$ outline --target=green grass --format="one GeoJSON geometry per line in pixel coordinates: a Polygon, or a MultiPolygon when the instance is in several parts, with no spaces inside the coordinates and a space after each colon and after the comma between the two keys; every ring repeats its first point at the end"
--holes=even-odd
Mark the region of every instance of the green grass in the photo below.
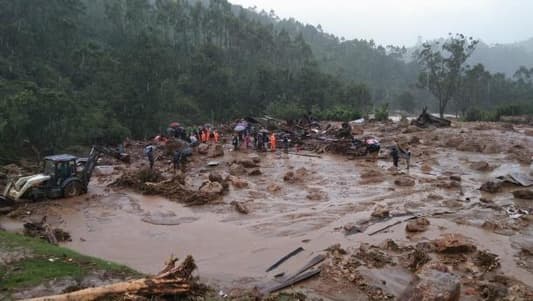
{"type": "Polygon", "coordinates": [[[140,276],[140,274],[124,266],[99,259],[83,255],[68,249],[52,245],[42,240],[23,236],[16,234],[0,231],[0,252],[10,252],[24,250],[31,255],[8,265],[0,265],[0,291],[14,291],[33,286],[54,279],[68,278],[79,279],[93,271],[105,271],[110,272],[114,275],[129,276],[140,276]]]}

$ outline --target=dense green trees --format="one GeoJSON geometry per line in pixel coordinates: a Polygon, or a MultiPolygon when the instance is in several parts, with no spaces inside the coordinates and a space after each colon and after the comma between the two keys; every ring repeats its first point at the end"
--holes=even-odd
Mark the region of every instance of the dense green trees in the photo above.
{"type": "MultiPolygon", "coordinates": [[[[170,121],[177,120],[186,124],[223,121],[246,115],[262,114],[268,112],[292,118],[310,110],[324,118],[352,119],[372,111],[379,104],[390,103],[395,109],[400,106],[406,109],[413,104],[404,92],[409,91],[416,105],[427,99],[426,95],[412,88],[419,70],[418,63],[404,61],[405,49],[379,46],[372,41],[358,40],[347,41],[323,32],[321,28],[302,24],[294,20],[281,20],[273,13],[260,13],[240,9],[222,0],[0,0],[0,146],[0,162],[7,162],[27,153],[58,151],[69,144],[116,143],[124,137],[145,138],[163,130],[170,121]]],[[[521,69],[512,80],[499,73],[488,76],[475,67],[462,75],[460,90],[453,102],[455,110],[467,111],[474,105],[495,105],[510,101],[527,102],[532,100],[531,69],[521,69]]]]}

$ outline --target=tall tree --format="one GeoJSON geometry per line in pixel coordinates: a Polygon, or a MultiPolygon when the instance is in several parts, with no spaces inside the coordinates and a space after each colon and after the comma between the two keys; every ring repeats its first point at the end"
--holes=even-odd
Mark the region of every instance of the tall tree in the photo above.
{"type": "Polygon", "coordinates": [[[451,33],[447,40],[443,43],[437,42],[433,43],[427,42],[422,45],[422,49],[417,54],[417,59],[422,69],[419,78],[419,82],[420,86],[426,88],[437,98],[440,116],[443,117],[449,101],[454,97],[460,82],[461,76],[464,71],[466,60],[470,57],[479,41],[475,40],[471,37],[467,37],[462,34],[457,34],[452,37],[451,33]]]}

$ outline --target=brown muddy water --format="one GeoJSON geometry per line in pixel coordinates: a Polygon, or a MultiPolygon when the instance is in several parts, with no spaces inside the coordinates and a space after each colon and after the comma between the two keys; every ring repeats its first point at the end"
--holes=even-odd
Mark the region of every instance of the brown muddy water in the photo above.
{"type": "MultiPolygon", "coordinates": [[[[445,233],[460,233],[470,239],[480,249],[487,250],[500,256],[502,273],[533,285],[533,273],[517,265],[516,256],[519,251],[511,246],[510,239],[520,231],[498,234],[480,227],[487,220],[510,220],[506,214],[476,205],[484,195],[478,189],[481,184],[499,175],[517,171],[529,173],[531,168],[508,159],[505,153],[487,154],[464,152],[431,146],[431,155],[414,157],[410,171],[402,170],[401,175],[389,170],[392,164],[387,160],[349,159],[326,155],[319,158],[274,154],[261,155],[261,176],[241,176],[249,185],[241,190],[233,187],[220,203],[197,207],[190,207],[156,196],[145,196],[131,191],[113,190],[106,187],[108,180],[96,178],[92,181],[88,195],[72,199],[51,201],[42,204],[54,225],[71,233],[73,240],[64,245],[79,252],[124,264],[145,273],[156,273],[161,269],[165,260],[172,254],[182,258],[189,254],[193,255],[199,267],[198,273],[205,282],[225,288],[238,286],[249,287],[266,282],[275,274],[295,271],[314,256],[334,244],[339,243],[346,248],[358,247],[362,243],[378,244],[391,237],[401,246],[434,239],[445,233]],[[403,223],[372,237],[367,234],[397,221],[418,214],[423,215],[440,211],[458,211],[455,213],[429,218],[431,224],[427,232],[408,236],[403,223]],[[346,236],[342,229],[343,225],[366,221],[377,204],[387,208],[395,218],[370,225],[364,232],[346,236]],[[439,177],[461,175],[461,189],[438,188],[439,177]],[[266,269],[280,258],[300,246],[305,250],[272,272],[266,273],[266,269]],[[290,184],[283,181],[284,174],[304,167],[306,171],[301,182],[290,184]],[[470,169],[470,162],[485,161],[496,168],[488,172],[481,172],[470,169]],[[233,201],[245,202],[251,213],[243,216],[229,204],[233,201]],[[411,187],[396,186],[393,180],[407,176],[416,180],[416,185],[411,187]],[[360,176],[369,171],[379,171],[380,175],[364,179],[360,176]],[[425,163],[430,164],[433,170],[422,172],[421,167],[425,163]]],[[[389,288],[396,296],[407,285],[409,278],[404,270],[374,270],[363,271],[370,277],[393,284],[389,288]]],[[[225,171],[227,167],[225,163],[248,154],[231,153],[226,155],[219,166],[212,169],[203,166],[209,159],[197,159],[188,173],[188,182],[195,184],[202,182],[212,170],[225,171]]],[[[497,205],[513,205],[511,189],[489,196],[497,205]]],[[[20,222],[2,218],[0,224],[8,230],[20,229],[20,222]]]]}

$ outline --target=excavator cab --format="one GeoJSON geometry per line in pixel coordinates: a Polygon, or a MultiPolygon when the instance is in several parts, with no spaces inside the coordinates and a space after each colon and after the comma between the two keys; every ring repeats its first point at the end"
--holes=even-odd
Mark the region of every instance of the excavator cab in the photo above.
{"type": "Polygon", "coordinates": [[[47,191],[45,196],[49,198],[55,198],[63,196],[66,197],[72,197],[81,194],[83,186],[77,170],[77,157],[65,154],[63,155],[59,155],[49,156],[44,158],[44,167],[43,174],[50,176],[50,179],[42,184],[47,186],[45,190],[47,191]]]}

